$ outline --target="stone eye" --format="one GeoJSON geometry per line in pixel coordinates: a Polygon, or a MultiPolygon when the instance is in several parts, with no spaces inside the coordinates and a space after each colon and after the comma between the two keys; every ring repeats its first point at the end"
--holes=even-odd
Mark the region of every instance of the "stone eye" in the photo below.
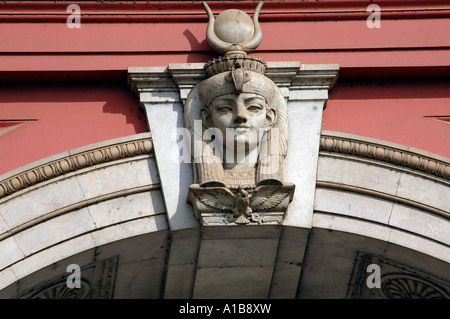
{"type": "Polygon", "coordinates": [[[263,108],[260,105],[256,104],[251,104],[253,105],[249,105],[247,108],[248,111],[254,112],[258,112],[263,108]]]}
{"type": "Polygon", "coordinates": [[[219,106],[216,108],[220,113],[224,113],[224,114],[232,112],[232,108],[229,106],[219,106]]]}

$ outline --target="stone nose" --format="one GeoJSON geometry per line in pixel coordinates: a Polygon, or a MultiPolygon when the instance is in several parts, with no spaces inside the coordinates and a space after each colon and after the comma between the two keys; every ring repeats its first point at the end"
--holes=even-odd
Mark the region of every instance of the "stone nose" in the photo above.
{"type": "Polygon", "coordinates": [[[235,113],[235,117],[234,121],[239,124],[246,123],[248,119],[245,107],[242,104],[238,103],[236,107],[235,113]]]}

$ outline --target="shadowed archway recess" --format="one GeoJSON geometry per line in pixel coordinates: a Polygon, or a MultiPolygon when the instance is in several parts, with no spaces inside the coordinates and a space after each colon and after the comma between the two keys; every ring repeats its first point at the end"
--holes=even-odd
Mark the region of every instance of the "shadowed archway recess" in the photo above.
{"type": "MultiPolygon", "coordinates": [[[[95,144],[44,159],[3,176],[0,186],[7,190],[0,199],[1,245],[3,252],[0,267],[0,295],[4,298],[43,298],[59,290],[59,298],[65,298],[60,286],[67,277],[66,267],[70,264],[80,264],[85,290],[78,298],[121,298],[127,296],[138,298],[164,298],[164,284],[170,247],[170,233],[151,145],[151,134],[145,133],[95,144]],[[29,184],[31,173],[42,178],[29,184]],[[125,285],[126,280],[132,280],[133,285],[125,285]]],[[[340,132],[322,131],[312,227],[301,266],[301,276],[293,294],[294,298],[394,298],[393,291],[403,284],[407,287],[421,287],[432,296],[448,298],[450,279],[446,270],[450,261],[450,209],[446,200],[450,195],[449,158],[398,144],[340,132]],[[366,284],[368,273],[364,271],[367,266],[374,263],[381,266],[384,286],[377,290],[369,289],[366,284]]],[[[272,283],[268,298],[276,297],[271,293],[287,268],[300,266],[278,260],[274,268],[272,283]]],[[[404,296],[412,296],[415,291],[403,291],[404,296]]]]}

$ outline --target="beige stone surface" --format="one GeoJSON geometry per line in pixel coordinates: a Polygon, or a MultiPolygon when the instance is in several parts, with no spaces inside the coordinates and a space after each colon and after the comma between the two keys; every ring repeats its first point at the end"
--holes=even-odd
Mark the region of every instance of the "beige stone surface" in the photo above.
{"type": "Polygon", "coordinates": [[[333,214],[351,216],[359,219],[370,220],[377,223],[388,224],[391,216],[393,203],[387,200],[370,196],[363,194],[353,193],[341,190],[322,188],[317,188],[316,192],[314,210],[322,212],[328,212],[333,214]]]}

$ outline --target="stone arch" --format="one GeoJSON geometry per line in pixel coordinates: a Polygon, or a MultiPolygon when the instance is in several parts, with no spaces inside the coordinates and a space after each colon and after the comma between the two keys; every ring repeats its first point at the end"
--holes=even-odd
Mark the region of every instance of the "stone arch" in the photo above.
{"type": "Polygon", "coordinates": [[[450,162],[448,158],[410,147],[376,139],[338,132],[322,131],[312,227],[297,294],[298,298],[328,297],[333,298],[390,298],[401,295],[413,298],[418,296],[414,290],[398,292],[388,291],[400,287],[420,287],[431,296],[449,298],[450,278],[448,273],[450,258],[450,162]],[[368,289],[366,282],[368,275],[366,269],[369,264],[380,265],[384,289],[368,289]]]}
{"type": "MultiPolygon", "coordinates": [[[[136,278],[154,280],[154,288],[147,287],[140,291],[128,292],[132,294],[153,296],[161,290],[168,240],[168,226],[153,151],[150,133],[144,133],[93,144],[46,158],[4,174],[0,183],[0,249],[2,253],[0,264],[0,292],[3,297],[16,298],[42,297],[47,293],[63,293],[58,287],[58,282],[70,274],[66,271],[68,264],[78,264],[84,271],[85,281],[88,285],[85,296],[97,298],[112,297],[112,291],[118,283],[129,280],[130,273],[136,278]],[[139,276],[139,269],[149,262],[155,264],[155,278],[139,276]]],[[[114,290],[118,296],[127,294],[126,288],[114,290]]]]}
{"type": "MultiPolygon", "coordinates": [[[[2,175],[0,179],[0,251],[5,252],[0,261],[0,297],[5,298],[40,298],[53,297],[106,298],[164,298],[164,281],[167,274],[170,232],[149,132],[94,144],[52,156],[2,175]],[[66,289],[67,267],[72,263],[81,267],[83,288],[75,297],[66,289]]],[[[340,132],[322,131],[312,223],[303,261],[297,265],[284,265],[280,258],[274,272],[280,285],[284,267],[302,267],[296,298],[383,298],[395,296],[418,296],[416,291],[397,291],[399,287],[419,287],[431,296],[447,298],[450,290],[450,276],[447,272],[450,261],[450,208],[447,200],[450,196],[450,162],[448,158],[399,144],[340,132]],[[365,268],[370,264],[380,265],[384,289],[367,289],[365,268]]]]}

